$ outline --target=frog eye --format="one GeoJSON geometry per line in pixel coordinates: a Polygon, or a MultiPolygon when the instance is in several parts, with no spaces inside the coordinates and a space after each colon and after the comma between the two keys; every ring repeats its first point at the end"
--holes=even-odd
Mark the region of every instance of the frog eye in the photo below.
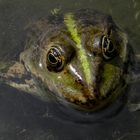
{"type": "Polygon", "coordinates": [[[102,45],[101,43],[102,47],[102,51],[104,58],[108,60],[114,57],[115,55],[115,49],[113,45],[113,44],[110,39],[109,39],[105,36],[103,36],[102,39],[102,45]]]}
{"type": "Polygon", "coordinates": [[[54,47],[51,47],[47,54],[47,56],[46,61],[48,70],[57,72],[62,70],[62,69],[64,65],[64,58],[61,51],[57,46],[52,46],[54,47]]]}

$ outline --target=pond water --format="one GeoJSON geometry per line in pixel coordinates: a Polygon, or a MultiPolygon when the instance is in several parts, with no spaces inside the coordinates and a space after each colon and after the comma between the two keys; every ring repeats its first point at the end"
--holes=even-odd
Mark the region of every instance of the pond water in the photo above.
{"type": "MultiPolygon", "coordinates": [[[[76,120],[68,121],[69,116],[65,117],[61,114],[62,112],[53,106],[43,102],[25,93],[12,88],[5,85],[0,85],[0,140],[80,140],[133,140],[131,139],[140,140],[140,111],[130,112],[127,106],[126,106],[117,114],[103,121],[94,122],[86,122],[82,123],[76,120]]],[[[128,35],[131,43],[136,53],[140,53],[140,46],[139,48],[140,40],[140,0],[101,0],[56,0],[0,0],[0,60],[4,60],[8,61],[16,58],[16,54],[23,48],[23,43],[25,35],[23,33],[25,27],[28,23],[41,17],[46,17],[50,11],[56,8],[61,8],[65,12],[71,10],[75,10],[83,8],[89,8],[97,10],[111,15],[116,23],[124,29],[128,35]]],[[[134,103],[140,102],[140,90],[139,83],[134,83],[125,91],[129,93],[128,101],[132,101],[134,103]]]]}

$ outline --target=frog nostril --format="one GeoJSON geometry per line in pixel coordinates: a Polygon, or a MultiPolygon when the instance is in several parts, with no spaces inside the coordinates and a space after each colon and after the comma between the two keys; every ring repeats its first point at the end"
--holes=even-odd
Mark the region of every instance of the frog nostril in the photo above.
{"type": "Polygon", "coordinates": [[[76,82],[81,83],[83,81],[80,79],[76,79],[76,82]]]}
{"type": "Polygon", "coordinates": [[[84,84],[82,80],[83,79],[78,79],[80,78],[76,79],[75,78],[75,82],[83,86],[84,86],[84,84]]]}
{"type": "Polygon", "coordinates": [[[97,88],[94,88],[93,93],[97,99],[100,95],[99,92],[99,90],[97,88]]]}
{"type": "Polygon", "coordinates": [[[94,93],[97,94],[97,89],[94,89],[94,93]]]}

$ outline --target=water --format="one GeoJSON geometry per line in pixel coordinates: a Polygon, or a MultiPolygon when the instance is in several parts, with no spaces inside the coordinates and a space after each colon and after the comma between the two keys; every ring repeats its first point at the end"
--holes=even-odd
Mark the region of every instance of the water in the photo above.
{"type": "MultiPolygon", "coordinates": [[[[0,89],[0,140],[68,140],[133,140],[131,139],[140,140],[140,111],[132,112],[131,113],[126,105],[117,115],[115,115],[103,121],[99,121],[96,123],[81,123],[77,121],[67,121],[68,116],[63,115],[61,110],[55,109],[51,104],[47,103],[47,104],[25,93],[18,91],[17,90],[1,84],[0,89]]],[[[41,0],[11,0],[0,0],[0,49],[1,47],[0,55],[0,59],[8,59],[7,61],[16,57],[14,52],[18,52],[22,49],[23,45],[24,36],[23,32],[24,28],[28,23],[41,17],[45,17],[52,9],[56,8],[60,8],[64,11],[66,11],[84,8],[90,8],[98,10],[111,15],[116,22],[127,32],[130,41],[136,53],[140,53],[140,46],[139,48],[140,41],[140,32],[139,34],[140,26],[140,0],[106,0],[102,1],[96,0],[41,0]]],[[[135,103],[140,101],[140,95],[137,94],[140,92],[139,83],[136,83],[131,85],[128,91],[129,95],[128,101],[135,103]]]]}

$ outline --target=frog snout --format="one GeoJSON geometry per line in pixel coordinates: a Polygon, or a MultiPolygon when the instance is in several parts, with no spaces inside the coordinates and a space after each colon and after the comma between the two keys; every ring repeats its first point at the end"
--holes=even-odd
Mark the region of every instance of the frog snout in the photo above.
{"type": "Polygon", "coordinates": [[[69,68],[69,71],[72,77],[74,77],[75,83],[77,85],[77,89],[79,86],[81,90],[81,94],[85,94],[83,95],[91,98],[94,98],[100,95],[99,90],[99,76],[95,74],[95,71],[94,70],[98,71],[96,70],[98,69],[90,70],[90,78],[91,78],[88,82],[87,80],[84,73],[83,72],[82,70],[81,72],[80,66],[78,67],[71,64],[70,63],[68,70],[69,68]]]}

